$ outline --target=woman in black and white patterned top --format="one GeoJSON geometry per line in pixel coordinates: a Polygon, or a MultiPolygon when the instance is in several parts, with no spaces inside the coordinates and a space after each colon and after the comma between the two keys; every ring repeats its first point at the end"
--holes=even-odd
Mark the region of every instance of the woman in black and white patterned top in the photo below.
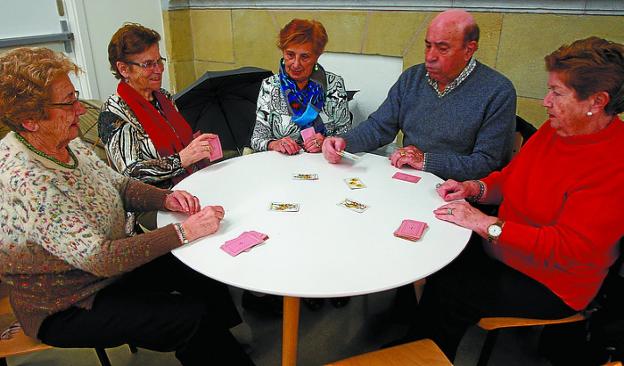
{"type": "Polygon", "coordinates": [[[258,97],[255,127],[251,139],[251,146],[254,151],[276,151],[290,155],[299,152],[302,148],[309,153],[318,153],[325,137],[347,132],[351,125],[351,118],[348,109],[347,95],[342,77],[325,70],[317,62],[328,40],[327,34],[322,24],[317,21],[294,19],[280,31],[278,46],[283,53],[279,73],[263,80],[258,97]],[[304,141],[301,131],[314,127],[313,136],[304,141]]]}

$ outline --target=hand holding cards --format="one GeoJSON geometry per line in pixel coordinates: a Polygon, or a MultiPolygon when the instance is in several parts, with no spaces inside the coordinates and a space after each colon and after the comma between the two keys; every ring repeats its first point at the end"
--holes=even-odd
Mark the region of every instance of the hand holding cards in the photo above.
{"type": "Polygon", "coordinates": [[[394,233],[395,236],[409,240],[415,241],[421,238],[425,230],[428,226],[426,223],[414,220],[405,219],[394,233]]]}
{"type": "Polygon", "coordinates": [[[306,141],[311,138],[313,138],[315,134],[315,130],[314,127],[308,127],[300,132],[301,135],[303,140],[306,141]]]}
{"type": "Polygon", "coordinates": [[[234,239],[226,241],[220,248],[232,256],[236,256],[244,251],[249,251],[251,248],[264,242],[268,237],[267,235],[259,232],[253,231],[246,231],[234,239]]]}
{"type": "Polygon", "coordinates": [[[222,149],[219,137],[215,136],[209,140],[211,150],[210,153],[209,159],[212,163],[213,162],[223,157],[222,149]]]}

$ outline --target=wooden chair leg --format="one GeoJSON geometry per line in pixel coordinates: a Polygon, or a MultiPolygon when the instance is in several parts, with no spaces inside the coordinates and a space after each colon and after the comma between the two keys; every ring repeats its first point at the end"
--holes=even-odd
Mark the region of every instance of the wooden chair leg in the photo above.
{"type": "Polygon", "coordinates": [[[482,348],[480,354],[477,366],[487,366],[490,357],[496,342],[498,336],[499,330],[495,329],[487,332],[486,339],[482,348]]]}
{"type": "Polygon", "coordinates": [[[98,358],[101,365],[102,366],[112,366],[105,350],[106,349],[100,348],[96,348],[96,353],[98,358]]]}
{"type": "Polygon", "coordinates": [[[134,354],[138,352],[138,350],[136,346],[132,345],[128,344],[130,345],[128,345],[130,350],[132,354],[134,354]]]}

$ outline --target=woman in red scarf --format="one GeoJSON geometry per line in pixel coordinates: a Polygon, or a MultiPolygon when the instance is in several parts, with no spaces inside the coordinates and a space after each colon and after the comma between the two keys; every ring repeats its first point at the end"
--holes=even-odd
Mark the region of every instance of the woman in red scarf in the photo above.
{"type": "MultiPolygon", "coordinates": [[[[209,157],[211,150],[210,143],[217,135],[203,134],[193,139],[192,129],[176,109],[168,92],[161,88],[165,59],[160,55],[159,48],[160,35],[155,31],[137,24],[130,23],[123,26],[113,36],[108,47],[109,60],[113,74],[120,80],[116,93],[108,98],[104,104],[98,121],[99,127],[99,135],[104,143],[108,157],[116,170],[125,175],[162,188],[170,188],[186,176],[205,166],[204,161],[209,157]]],[[[142,225],[151,229],[155,224],[155,217],[138,218],[142,225]]]]}

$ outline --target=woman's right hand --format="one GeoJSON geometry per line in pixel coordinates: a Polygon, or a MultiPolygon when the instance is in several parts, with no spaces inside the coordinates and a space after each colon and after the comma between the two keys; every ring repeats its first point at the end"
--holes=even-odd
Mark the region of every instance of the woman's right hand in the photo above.
{"type": "Polygon", "coordinates": [[[190,216],[181,224],[188,240],[192,241],[214,233],[219,229],[220,223],[224,216],[224,208],[221,206],[206,206],[198,212],[190,216]]]}
{"type": "Polygon", "coordinates": [[[291,137],[287,136],[281,139],[272,141],[268,143],[267,149],[271,151],[277,151],[284,154],[291,155],[297,154],[301,149],[301,147],[291,137]]]}
{"type": "Polygon", "coordinates": [[[182,166],[185,168],[199,161],[210,157],[211,150],[210,140],[218,137],[216,134],[204,133],[195,138],[183,149],[179,153],[180,158],[182,166]]]}
{"type": "Polygon", "coordinates": [[[442,198],[446,201],[452,201],[466,198],[467,197],[478,195],[480,187],[476,181],[470,181],[458,182],[454,180],[450,179],[440,185],[436,187],[436,190],[441,198],[442,198]]]}

